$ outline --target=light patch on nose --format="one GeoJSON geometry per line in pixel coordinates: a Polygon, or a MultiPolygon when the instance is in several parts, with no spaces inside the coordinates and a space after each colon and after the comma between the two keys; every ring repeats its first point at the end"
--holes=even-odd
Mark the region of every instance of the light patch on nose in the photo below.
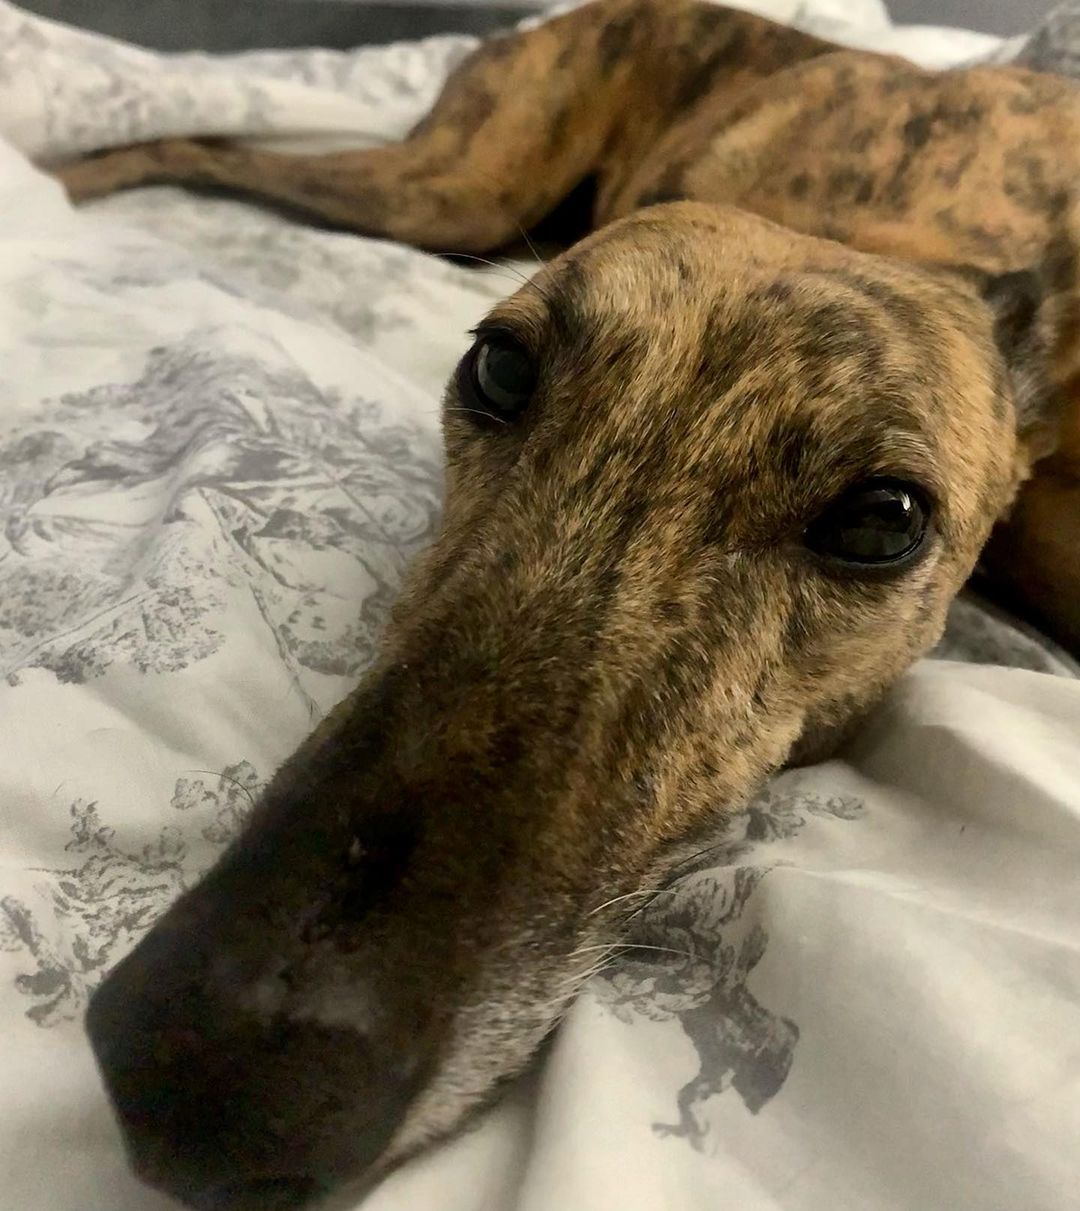
{"type": "Polygon", "coordinates": [[[385,1015],[380,1009],[377,996],[369,984],[362,982],[352,984],[348,983],[319,989],[317,993],[307,997],[290,1011],[290,1017],[295,1020],[313,1022],[329,1027],[345,1028],[369,1035],[378,1029],[385,1015]]]}
{"type": "Polygon", "coordinates": [[[268,962],[261,958],[257,964],[249,958],[234,954],[225,953],[214,956],[209,973],[211,985],[223,991],[231,1002],[244,1011],[263,1017],[269,1017],[281,1012],[289,988],[281,977],[286,965],[282,960],[268,962]]]}
{"type": "Polygon", "coordinates": [[[290,1022],[311,1024],[333,1030],[347,1030],[366,1042],[378,1059],[379,1070],[386,1081],[395,1086],[408,1086],[416,1075],[424,1058],[424,1048],[412,1045],[411,1037],[391,1007],[383,1003],[373,985],[363,981],[345,982],[313,990],[301,1003],[290,1005],[287,1012],[290,1022]]]}

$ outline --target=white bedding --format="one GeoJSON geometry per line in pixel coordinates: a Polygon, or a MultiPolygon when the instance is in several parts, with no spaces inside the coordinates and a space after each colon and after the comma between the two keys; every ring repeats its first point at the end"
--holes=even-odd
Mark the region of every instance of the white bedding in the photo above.
{"type": "MultiPolygon", "coordinates": [[[[25,157],[57,156],[166,133],[226,133],[320,144],[395,139],[421,114],[471,39],[451,38],[377,50],[164,58],[50,24],[0,2],[0,306],[0,721],[0,1210],[149,1211],[167,1204],[129,1177],[79,1024],[88,993],[171,899],[216,857],[260,783],[362,671],[404,562],[431,534],[439,501],[438,388],[465,345],[464,332],[513,281],[503,270],[466,270],[396,245],[309,230],[237,203],[145,189],[76,213],[25,157]]],[[[757,1211],[1075,1211],[1080,1172],[1080,684],[1067,657],[977,604],[958,602],[941,655],[911,672],[841,760],[779,778],[637,927],[647,949],[591,981],[541,1065],[468,1133],[398,1172],[364,1203],[364,1211],[586,1211],[723,1207],[757,1211]]],[[[856,44],[895,48],[934,65],[996,52],[996,40],[954,31],[895,31],[873,0],[753,6],[856,44]]]]}

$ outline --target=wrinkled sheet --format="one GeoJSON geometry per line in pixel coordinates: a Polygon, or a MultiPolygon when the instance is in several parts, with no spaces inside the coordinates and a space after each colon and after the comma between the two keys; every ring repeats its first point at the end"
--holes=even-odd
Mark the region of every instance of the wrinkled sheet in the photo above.
{"type": "MultiPolygon", "coordinates": [[[[29,1211],[148,1211],[168,1205],[129,1176],[79,1023],[89,992],[170,901],[208,866],[237,829],[253,792],[363,671],[406,562],[431,536],[440,504],[439,386],[466,344],[465,332],[513,282],[512,270],[462,268],[394,244],[305,229],[238,203],[149,188],[73,213],[57,187],[26,162],[169,133],[220,133],[312,147],[397,139],[431,102],[446,72],[473,44],[459,37],[350,53],[311,51],[165,58],[51,24],[0,2],[0,721],[0,1207],[29,1211]]],[[[407,1166],[365,1200],[365,1211],[527,1211],[733,1207],[743,1211],[1074,1211],[1080,1187],[1080,692],[1076,666],[1043,640],[973,600],[961,600],[938,655],[909,673],[841,758],[777,778],[636,922],[637,951],[591,981],[539,1066],[468,1132],[407,1166]]],[[[933,65],[1022,49],[958,31],[893,30],[875,0],[758,4],[755,8],[855,44],[894,49],[933,65]]],[[[1074,23],[1061,17],[1039,51],[1068,64],[1074,23]]]]}

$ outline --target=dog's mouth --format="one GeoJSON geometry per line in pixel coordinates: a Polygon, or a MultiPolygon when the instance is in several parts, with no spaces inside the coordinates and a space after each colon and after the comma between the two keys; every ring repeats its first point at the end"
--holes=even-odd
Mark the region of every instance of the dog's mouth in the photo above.
{"type": "Polygon", "coordinates": [[[306,1177],[280,1176],[253,1179],[247,1182],[216,1185],[191,1191],[185,1195],[185,1201],[196,1211],[288,1211],[308,1205],[326,1192],[325,1188],[315,1179],[306,1177]]]}

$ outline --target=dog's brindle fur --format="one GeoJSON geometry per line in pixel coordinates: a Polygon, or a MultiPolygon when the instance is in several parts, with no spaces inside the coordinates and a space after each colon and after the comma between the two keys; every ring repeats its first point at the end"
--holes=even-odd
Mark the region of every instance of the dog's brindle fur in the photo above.
{"type": "Polygon", "coordinates": [[[527,1061],[628,914],[710,827],[786,761],[819,758],[941,632],[946,610],[986,547],[988,567],[1068,643],[1080,643],[1080,411],[1077,407],[1079,94],[1070,82],[1008,68],[929,73],[898,59],[848,51],[756,17],[686,0],[600,0],[534,30],[492,40],[454,73],[432,113],[401,146],[312,158],[176,140],[106,154],[60,170],[77,198],[156,180],[227,187],[347,228],[452,252],[501,247],[594,177],[596,232],[550,263],[485,322],[516,333],[543,366],[530,408],[515,426],[479,428],[447,393],[448,491],[444,529],[399,602],[377,667],[277,775],[240,841],[196,891],[183,898],[106,982],[90,1009],[90,1030],[140,1172],[199,1207],[289,1206],[356,1174],[378,1172],[450,1129],[527,1061]],[[802,531],[847,485],[880,474],[918,481],[936,504],[925,557],[902,575],[844,575],[806,551],[802,531]]]}

